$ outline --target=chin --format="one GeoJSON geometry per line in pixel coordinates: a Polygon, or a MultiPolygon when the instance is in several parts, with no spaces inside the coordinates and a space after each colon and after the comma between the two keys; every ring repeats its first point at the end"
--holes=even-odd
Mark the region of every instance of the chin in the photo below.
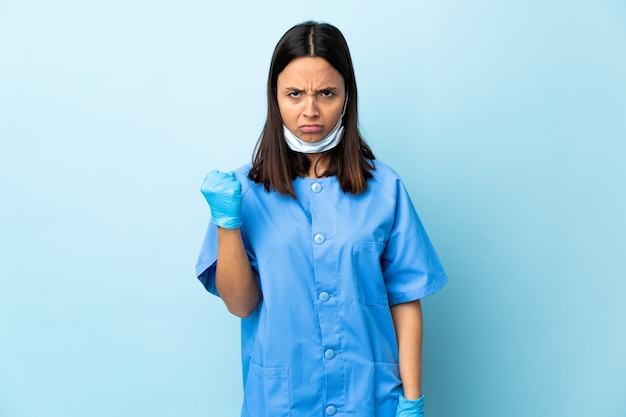
{"type": "Polygon", "coordinates": [[[303,141],[309,143],[315,143],[320,141],[325,137],[319,134],[302,134],[301,136],[297,136],[303,141]]]}

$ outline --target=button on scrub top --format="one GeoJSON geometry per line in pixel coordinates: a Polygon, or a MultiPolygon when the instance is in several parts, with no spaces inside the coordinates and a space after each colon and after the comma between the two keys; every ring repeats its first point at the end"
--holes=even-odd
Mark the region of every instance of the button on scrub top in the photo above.
{"type": "MultiPolygon", "coordinates": [[[[249,164],[234,172],[242,185],[242,238],[262,293],[262,299],[252,316],[241,320],[241,346],[244,387],[243,417],[320,416],[370,416],[394,417],[401,385],[398,369],[398,352],[390,306],[423,298],[441,289],[447,281],[447,277],[419,219],[403,184],[394,171],[377,161],[366,191],[358,195],[344,193],[335,177],[310,179],[299,177],[293,181],[298,200],[265,189],[247,178],[249,164]]],[[[215,286],[215,266],[217,254],[217,228],[210,222],[196,268],[197,275],[207,290],[218,296],[215,286]]]]}

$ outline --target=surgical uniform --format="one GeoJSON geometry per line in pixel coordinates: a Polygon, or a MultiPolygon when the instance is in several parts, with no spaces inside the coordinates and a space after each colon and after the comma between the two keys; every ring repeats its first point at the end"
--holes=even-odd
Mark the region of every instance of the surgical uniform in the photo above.
{"type": "MultiPolygon", "coordinates": [[[[297,177],[293,184],[298,199],[270,191],[248,179],[249,165],[240,168],[234,173],[242,185],[241,235],[262,294],[262,299],[255,311],[241,322],[241,341],[244,394],[242,417],[318,417],[331,416],[394,417],[401,388],[398,367],[398,350],[390,306],[423,298],[441,289],[447,281],[447,277],[414,209],[404,185],[392,169],[375,160],[375,169],[366,190],[358,195],[343,192],[336,177],[314,178],[297,177]]],[[[207,290],[216,295],[215,272],[217,253],[217,227],[210,222],[196,268],[197,275],[207,290]]]]}

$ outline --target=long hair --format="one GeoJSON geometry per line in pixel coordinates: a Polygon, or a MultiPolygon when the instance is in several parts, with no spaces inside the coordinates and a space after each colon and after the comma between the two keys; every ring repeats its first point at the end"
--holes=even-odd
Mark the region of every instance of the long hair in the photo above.
{"type": "Polygon", "coordinates": [[[306,175],[310,167],[310,162],[306,155],[291,150],[284,139],[283,124],[277,101],[277,84],[278,76],[292,60],[302,57],[322,57],[341,74],[344,80],[348,99],[345,114],[343,118],[344,136],[336,147],[326,152],[329,157],[329,166],[325,173],[326,176],[336,176],[344,192],[359,194],[367,188],[367,179],[372,178],[373,162],[375,158],[370,148],[362,138],[358,129],[358,96],[353,66],[347,42],[340,31],[333,25],[309,21],[292,27],[285,33],[276,46],[272,57],[267,86],[267,117],[264,128],[254,150],[252,169],[249,174],[249,178],[257,183],[262,183],[267,191],[271,190],[297,198],[292,183],[296,177],[306,175]]]}

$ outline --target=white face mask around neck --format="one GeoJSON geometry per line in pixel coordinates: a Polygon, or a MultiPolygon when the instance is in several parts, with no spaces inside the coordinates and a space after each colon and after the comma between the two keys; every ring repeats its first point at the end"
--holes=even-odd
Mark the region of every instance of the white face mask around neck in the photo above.
{"type": "Polygon", "coordinates": [[[342,124],[343,117],[347,106],[347,97],[346,97],[342,114],[331,132],[323,139],[317,142],[311,143],[303,141],[294,134],[283,124],[284,136],[287,144],[291,150],[301,153],[319,153],[327,151],[334,148],[341,140],[343,136],[344,128],[342,124]]]}

